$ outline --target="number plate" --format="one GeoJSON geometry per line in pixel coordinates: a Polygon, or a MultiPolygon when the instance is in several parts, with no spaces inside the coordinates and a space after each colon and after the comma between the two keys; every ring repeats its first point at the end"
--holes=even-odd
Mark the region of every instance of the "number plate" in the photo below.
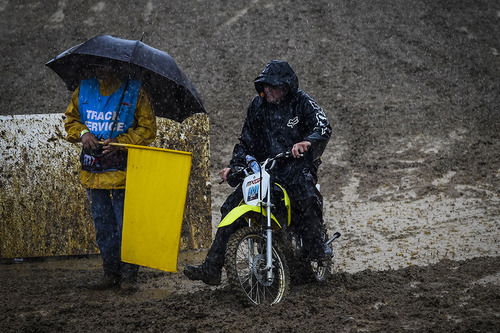
{"type": "Polygon", "coordinates": [[[266,199],[269,183],[270,176],[264,169],[261,174],[259,173],[250,175],[245,178],[242,185],[243,195],[246,204],[251,205],[258,206],[260,201],[262,201],[266,199]]]}

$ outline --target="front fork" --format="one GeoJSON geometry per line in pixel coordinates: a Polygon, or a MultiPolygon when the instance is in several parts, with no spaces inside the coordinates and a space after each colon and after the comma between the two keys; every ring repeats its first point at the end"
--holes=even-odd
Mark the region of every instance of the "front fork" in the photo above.
{"type": "MultiPolygon", "coordinates": [[[[265,206],[266,212],[266,224],[265,228],[266,248],[266,264],[264,269],[266,273],[266,278],[267,282],[272,283],[274,278],[272,256],[272,239],[273,241],[271,210],[272,205],[271,202],[271,186],[269,186],[267,192],[267,199],[265,204],[262,200],[258,203],[262,206],[265,206]]],[[[252,263],[255,258],[253,256],[253,252],[249,252],[249,263],[252,263]]],[[[249,249],[253,248],[253,244],[249,243],[249,249]]],[[[251,222],[249,219],[249,226],[251,226],[251,222]]],[[[252,264],[250,264],[250,269],[252,269],[252,264]]]]}
{"type": "Polygon", "coordinates": [[[267,273],[267,281],[271,283],[274,277],[273,274],[272,251],[272,231],[271,208],[271,186],[269,186],[267,193],[267,199],[266,210],[267,214],[266,235],[266,265],[265,269],[267,273]]]}

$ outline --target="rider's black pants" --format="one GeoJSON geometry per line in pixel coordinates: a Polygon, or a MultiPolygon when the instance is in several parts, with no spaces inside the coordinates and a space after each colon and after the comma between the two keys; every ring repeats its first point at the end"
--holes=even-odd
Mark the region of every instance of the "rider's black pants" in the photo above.
{"type": "Polygon", "coordinates": [[[317,258],[321,256],[323,251],[324,251],[323,244],[326,240],[326,232],[323,221],[322,210],[322,198],[318,191],[318,196],[313,196],[303,200],[296,200],[292,202],[292,207],[293,221],[295,221],[295,226],[302,237],[303,241],[305,255],[306,257],[317,258]]]}
{"type": "MultiPolygon", "coordinates": [[[[207,255],[206,261],[217,269],[221,269],[224,263],[225,251],[230,237],[235,231],[241,227],[241,223],[245,223],[242,221],[237,221],[229,225],[224,227],[218,228],[213,242],[209,251],[207,255]]],[[[223,219],[231,210],[239,205],[243,198],[242,195],[241,185],[236,188],[236,190],[231,194],[230,194],[221,207],[221,218],[223,219]]]]}

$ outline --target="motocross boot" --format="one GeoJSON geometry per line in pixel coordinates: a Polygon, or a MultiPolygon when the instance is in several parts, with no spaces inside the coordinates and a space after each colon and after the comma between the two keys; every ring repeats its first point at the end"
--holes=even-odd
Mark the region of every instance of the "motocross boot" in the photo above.
{"type": "Polygon", "coordinates": [[[206,260],[200,265],[186,265],[183,272],[185,276],[192,280],[200,280],[209,285],[219,285],[221,282],[221,276],[222,266],[210,262],[206,260]]]}

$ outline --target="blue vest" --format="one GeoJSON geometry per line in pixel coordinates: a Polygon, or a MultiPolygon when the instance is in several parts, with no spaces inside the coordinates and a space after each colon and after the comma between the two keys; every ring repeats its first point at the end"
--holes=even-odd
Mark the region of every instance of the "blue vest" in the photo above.
{"type": "MultiPolygon", "coordinates": [[[[141,85],[139,81],[129,80],[127,88],[124,94],[126,83],[122,83],[119,89],[109,96],[103,96],[100,94],[99,83],[97,79],[87,79],[80,82],[79,103],[79,107],[80,119],[99,140],[104,140],[110,138],[114,138],[125,132],[134,125],[136,108],[140,87],[141,85]],[[121,104],[119,109],[120,99],[121,104]]],[[[104,172],[120,170],[126,170],[127,160],[127,152],[124,150],[119,150],[112,154],[102,155],[102,147],[94,151],[87,151],[83,149],[80,158],[83,170],[94,172],[104,172]]]]}
{"type": "Polygon", "coordinates": [[[114,138],[123,133],[127,132],[128,129],[134,125],[134,117],[141,84],[139,81],[129,80],[127,90],[124,95],[118,113],[118,105],[124,91],[126,83],[124,82],[114,93],[109,96],[104,96],[100,94],[98,79],[89,79],[87,80],[82,80],[80,84],[79,101],[79,109],[81,121],[88,127],[89,131],[93,134],[100,140],[104,140],[110,138],[114,138]]]}

